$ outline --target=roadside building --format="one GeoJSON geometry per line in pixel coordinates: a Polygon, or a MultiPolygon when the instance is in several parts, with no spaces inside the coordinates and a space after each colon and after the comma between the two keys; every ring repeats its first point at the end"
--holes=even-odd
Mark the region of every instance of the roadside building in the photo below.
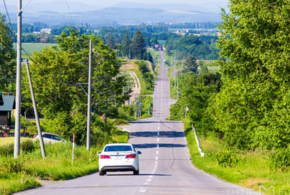
{"type": "Polygon", "coordinates": [[[40,33],[41,32],[42,33],[51,34],[52,29],[47,28],[41,29],[40,33]]]}

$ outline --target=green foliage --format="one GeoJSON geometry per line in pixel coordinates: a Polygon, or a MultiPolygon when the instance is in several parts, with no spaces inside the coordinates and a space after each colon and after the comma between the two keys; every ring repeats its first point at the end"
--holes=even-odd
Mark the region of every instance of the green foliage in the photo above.
{"type": "Polygon", "coordinates": [[[216,159],[217,157],[218,164],[223,167],[232,167],[234,166],[241,160],[235,152],[231,150],[224,150],[226,151],[222,151],[218,153],[216,159]]]}
{"type": "Polygon", "coordinates": [[[184,64],[184,68],[183,68],[185,72],[191,72],[189,71],[197,73],[197,70],[198,66],[196,62],[196,59],[192,56],[190,55],[186,60],[184,64]]]}
{"type": "Polygon", "coordinates": [[[125,56],[129,57],[130,47],[131,42],[129,36],[128,31],[124,36],[122,40],[122,52],[123,56],[125,56]]]}
{"type": "MultiPolygon", "coordinates": [[[[42,159],[40,145],[38,141],[34,143],[30,140],[32,144],[32,148],[29,152],[22,150],[18,159],[14,160],[11,154],[6,155],[6,153],[2,154],[0,152],[0,195],[7,195],[15,192],[40,186],[41,185],[37,182],[39,179],[46,180],[64,180],[86,175],[98,171],[98,159],[97,152],[101,151],[105,143],[127,143],[129,133],[120,131],[114,128],[110,135],[110,139],[96,141],[94,135],[91,141],[93,145],[90,150],[87,150],[85,146],[78,145],[75,149],[74,163],[72,165],[72,147],[71,142],[54,144],[45,144],[47,158],[42,159]]],[[[108,132],[103,132],[97,136],[103,136],[108,132]]],[[[95,130],[92,130],[92,134],[95,134],[95,130]]],[[[109,122],[112,127],[113,123],[109,122]]],[[[5,137],[0,139],[6,139],[5,137]]]]}
{"type": "MultiPolygon", "coordinates": [[[[0,148],[0,155],[9,155],[13,154],[14,150],[14,139],[13,137],[11,138],[0,138],[1,143],[0,148]]],[[[20,146],[21,151],[26,152],[28,152],[32,150],[33,148],[33,141],[30,139],[26,138],[22,138],[20,141],[20,146]]]]}
{"type": "Polygon", "coordinates": [[[114,123],[117,125],[128,125],[128,122],[126,120],[122,119],[118,119],[114,120],[114,123]]]}
{"type": "Polygon", "coordinates": [[[141,85],[141,94],[144,95],[149,95],[153,94],[154,82],[154,76],[155,75],[151,74],[150,69],[145,61],[135,61],[134,63],[139,66],[138,67],[139,71],[135,71],[136,75],[137,75],[141,85]]]}
{"type": "MultiPolygon", "coordinates": [[[[202,74],[197,77],[193,72],[187,72],[189,73],[179,75],[179,84],[180,96],[177,102],[170,109],[170,120],[182,120],[185,116],[185,108],[187,107],[190,109],[187,113],[187,118],[194,122],[194,125],[197,131],[202,134],[207,134],[207,132],[214,130],[214,124],[211,118],[211,113],[208,113],[206,110],[209,106],[212,97],[217,93],[218,93],[222,84],[220,79],[220,75],[211,73],[202,74]]],[[[174,82],[174,80],[171,81],[174,82]]]]}
{"type": "Polygon", "coordinates": [[[154,37],[150,40],[151,46],[151,47],[155,47],[156,44],[158,44],[157,38],[155,37],[154,37]]]}
{"type": "Polygon", "coordinates": [[[16,77],[16,52],[13,48],[12,39],[10,35],[10,30],[6,22],[6,17],[0,13],[0,64],[0,90],[3,90],[6,86],[6,88],[11,84],[15,82],[13,81],[16,77]]]}
{"type": "Polygon", "coordinates": [[[199,70],[200,75],[201,74],[208,73],[209,71],[207,67],[208,66],[203,66],[202,65],[201,70],[199,70]]]}
{"type": "Polygon", "coordinates": [[[289,171],[290,163],[290,148],[288,147],[289,148],[284,148],[278,149],[270,155],[270,166],[271,168],[276,170],[279,169],[283,171],[289,171]]]}
{"type": "Polygon", "coordinates": [[[223,10],[222,15],[223,21],[219,28],[222,32],[222,35],[218,41],[218,45],[221,49],[220,55],[222,59],[231,59],[226,61],[224,60],[219,61],[223,78],[224,85],[221,91],[215,98],[211,105],[211,113],[213,113],[216,128],[224,132],[226,141],[230,145],[245,149],[260,147],[264,147],[268,149],[277,148],[285,148],[289,146],[289,139],[290,135],[289,126],[289,89],[289,36],[287,32],[289,28],[288,22],[289,12],[289,3],[286,1],[274,2],[266,2],[259,4],[253,1],[246,1],[231,1],[230,7],[231,13],[227,14],[223,10]]]}
{"type": "Polygon", "coordinates": [[[133,37],[132,42],[131,48],[132,54],[135,57],[140,60],[141,59],[143,59],[143,53],[146,51],[145,46],[145,41],[142,34],[139,30],[137,30],[133,37]]]}
{"type": "Polygon", "coordinates": [[[218,51],[220,50],[215,46],[215,42],[214,37],[209,36],[209,38],[207,38],[207,36],[198,37],[193,35],[188,35],[190,36],[183,36],[180,38],[168,38],[166,41],[165,45],[166,51],[168,54],[174,49],[177,53],[177,57],[180,59],[185,59],[190,55],[194,56],[198,59],[201,60],[214,60],[219,58],[218,51]]]}

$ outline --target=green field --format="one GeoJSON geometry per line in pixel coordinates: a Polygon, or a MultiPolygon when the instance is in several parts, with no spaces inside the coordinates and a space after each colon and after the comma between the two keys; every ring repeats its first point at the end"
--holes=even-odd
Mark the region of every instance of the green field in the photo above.
{"type": "Polygon", "coordinates": [[[165,42],[167,41],[164,40],[158,40],[158,43],[164,46],[165,46],[165,42]]]}
{"type": "MultiPolygon", "coordinates": [[[[22,53],[23,56],[26,56],[26,54],[24,51],[28,52],[27,53],[28,55],[32,55],[34,51],[35,52],[39,51],[43,48],[49,46],[55,46],[58,44],[52,43],[22,43],[22,46],[23,50],[24,50],[22,53]]],[[[13,46],[16,51],[17,48],[17,44],[15,43],[13,43],[13,46]]]]}

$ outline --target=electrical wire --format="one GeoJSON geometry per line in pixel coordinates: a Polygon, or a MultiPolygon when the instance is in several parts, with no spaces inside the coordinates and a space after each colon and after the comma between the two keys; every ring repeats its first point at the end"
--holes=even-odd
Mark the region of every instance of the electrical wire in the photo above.
{"type": "MultiPolygon", "coordinates": [[[[6,12],[9,22],[9,23],[11,27],[11,31],[9,28],[10,31],[13,35],[15,39],[16,41],[17,39],[15,35],[15,32],[13,28],[13,26],[11,22],[8,10],[6,4],[5,0],[3,0],[5,6],[6,12]]],[[[31,61],[33,61],[31,56],[22,48],[21,48],[31,61]]],[[[24,6],[26,7],[32,0],[31,0],[24,6]]],[[[18,44],[19,44],[18,40],[17,43],[18,44]]]]}
{"type": "Polygon", "coordinates": [[[68,1],[66,0],[67,7],[72,21],[73,26],[74,24],[74,22],[70,11],[68,1]]]}
{"type": "Polygon", "coordinates": [[[32,0],[31,0],[20,10],[22,11],[32,0]]]}

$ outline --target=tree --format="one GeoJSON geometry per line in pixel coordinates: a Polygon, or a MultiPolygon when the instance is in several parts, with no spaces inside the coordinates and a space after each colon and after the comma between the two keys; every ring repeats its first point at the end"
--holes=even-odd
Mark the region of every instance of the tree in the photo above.
{"type": "Polygon", "coordinates": [[[189,71],[194,72],[197,74],[197,70],[198,66],[196,62],[196,59],[194,57],[190,55],[187,59],[184,64],[184,71],[187,72],[191,72],[189,71]]]}
{"type": "Polygon", "coordinates": [[[5,88],[6,87],[7,88],[9,84],[14,83],[13,79],[17,78],[16,77],[16,63],[15,59],[16,57],[16,53],[14,49],[13,48],[13,39],[12,41],[10,30],[6,23],[6,17],[0,13],[0,63],[0,77],[1,77],[0,81],[0,85],[1,89],[5,88]]]}
{"type": "Polygon", "coordinates": [[[153,37],[150,41],[152,47],[155,47],[156,44],[159,44],[156,38],[157,37],[153,37]]]}
{"type": "Polygon", "coordinates": [[[138,30],[137,30],[133,37],[132,42],[132,47],[131,45],[132,51],[133,56],[137,58],[138,59],[142,59],[143,55],[144,52],[146,51],[145,46],[144,39],[142,33],[138,30]]]}
{"type": "MultiPolygon", "coordinates": [[[[125,78],[119,75],[120,63],[114,51],[103,43],[101,39],[91,35],[82,35],[73,29],[69,29],[70,35],[63,32],[60,36],[56,38],[58,42],[58,47],[50,47],[38,52],[34,52],[30,66],[31,72],[31,77],[33,82],[36,100],[38,104],[40,112],[44,115],[45,119],[50,120],[52,124],[59,127],[59,133],[65,137],[74,133],[78,133],[79,139],[84,140],[85,134],[85,125],[87,110],[87,97],[82,89],[77,83],[88,83],[88,67],[89,45],[89,40],[92,40],[93,45],[92,68],[92,111],[97,114],[92,117],[92,123],[98,119],[98,115],[105,113],[109,116],[116,114],[114,105],[115,101],[122,102],[128,99],[131,91],[122,94],[125,83],[125,78]]],[[[25,79],[23,82],[23,96],[29,98],[30,96],[28,81],[25,79]]],[[[87,91],[87,85],[83,85],[84,90],[87,91]]],[[[26,77],[26,71],[23,70],[24,78],[26,77]]]]}
{"type": "Polygon", "coordinates": [[[113,49],[115,49],[115,42],[114,37],[110,34],[112,33],[109,33],[107,38],[106,41],[107,46],[108,46],[113,49]]]}
{"type": "Polygon", "coordinates": [[[222,33],[218,41],[218,47],[221,48],[220,56],[223,60],[230,58],[230,60],[224,61],[220,60],[221,71],[225,85],[217,96],[211,106],[213,115],[217,128],[224,132],[226,141],[230,145],[245,149],[259,147],[273,148],[282,147],[287,147],[290,140],[289,104],[290,78],[289,72],[290,68],[290,41],[289,32],[290,28],[289,13],[290,5],[288,1],[267,1],[260,3],[243,0],[239,1],[231,0],[230,7],[230,13],[228,14],[223,10],[222,15],[223,21],[219,27],[222,33]]]}
{"type": "Polygon", "coordinates": [[[127,31],[122,40],[122,52],[123,56],[129,56],[129,51],[131,42],[129,37],[129,33],[127,31]]]}

